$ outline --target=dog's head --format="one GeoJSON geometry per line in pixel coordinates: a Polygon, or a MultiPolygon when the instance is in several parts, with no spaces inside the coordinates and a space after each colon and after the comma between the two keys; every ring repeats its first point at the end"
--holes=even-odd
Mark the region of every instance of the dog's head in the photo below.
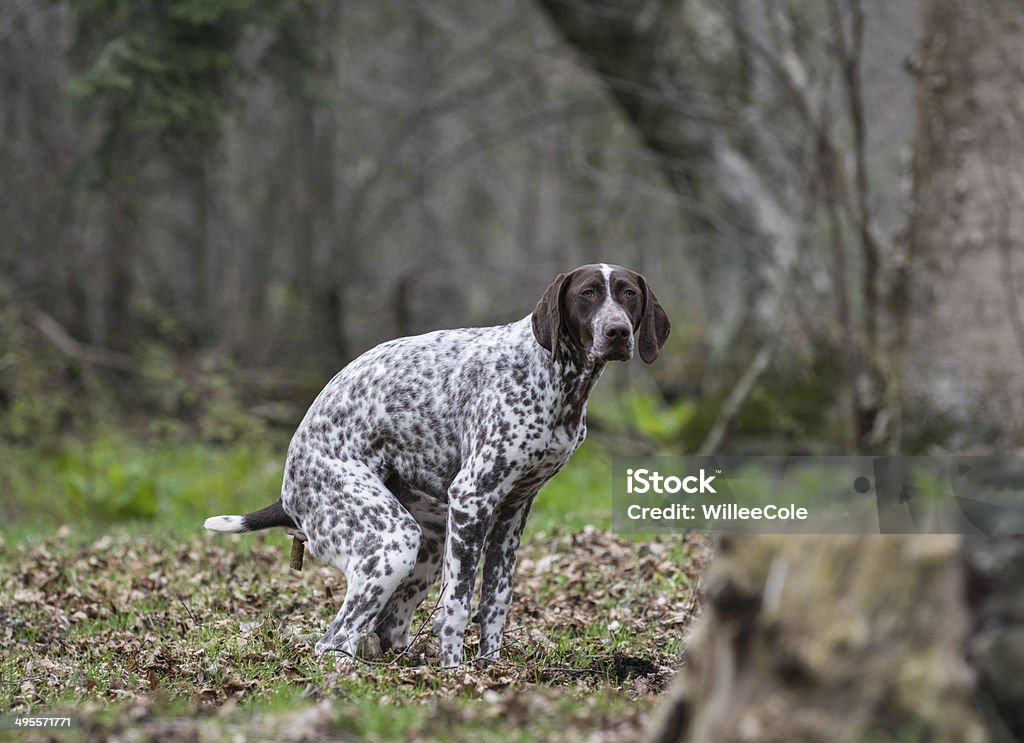
{"type": "Polygon", "coordinates": [[[589,264],[558,276],[549,286],[533,311],[532,326],[536,340],[556,358],[560,343],[569,343],[592,363],[631,359],[636,345],[643,361],[650,364],[656,359],[670,332],[670,324],[666,314],[643,276],[622,266],[603,264],[589,264]]]}

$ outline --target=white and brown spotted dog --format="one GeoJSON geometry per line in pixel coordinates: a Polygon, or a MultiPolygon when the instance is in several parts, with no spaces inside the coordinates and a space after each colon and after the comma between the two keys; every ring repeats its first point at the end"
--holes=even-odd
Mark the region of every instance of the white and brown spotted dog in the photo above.
{"type": "Polygon", "coordinates": [[[592,263],[555,278],[528,318],[499,327],[444,330],[383,343],[357,358],[336,375],[314,401],[290,443],[280,501],[245,516],[216,516],[204,522],[207,529],[233,533],[281,526],[303,533],[313,556],[342,570],[348,582],[344,603],[315,651],[354,656],[364,635],[375,634],[384,650],[407,647],[412,614],[443,571],[441,609],[434,629],[441,642],[441,661],[446,668],[460,665],[478,564],[483,563],[478,619],[482,626],[478,659],[497,660],[510,603],[516,555],[527,514],[539,489],[564,466],[586,435],[585,404],[607,361],[629,361],[636,345],[644,362],[653,363],[670,333],[670,321],[642,275],[619,266],[592,263]]]}

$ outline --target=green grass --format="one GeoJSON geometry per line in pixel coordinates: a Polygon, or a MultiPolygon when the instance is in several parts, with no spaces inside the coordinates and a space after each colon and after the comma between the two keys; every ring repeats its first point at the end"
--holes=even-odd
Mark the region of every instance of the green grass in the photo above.
{"type": "MultiPolygon", "coordinates": [[[[142,443],[111,433],[103,433],[86,440],[64,439],[53,450],[43,451],[0,444],[0,491],[6,496],[0,503],[4,526],[0,532],[14,541],[53,530],[54,524],[68,523],[99,532],[106,523],[116,522],[129,528],[190,531],[199,528],[208,515],[246,512],[260,508],[278,498],[288,440],[281,436],[262,442],[215,446],[198,443],[142,443]]],[[[531,531],[558,527],[576,529],[588,524],[611,526],[611,457],[598,443],[586,442],[565,469],[543,490],[535,503],[529,526],[531,531]]]]}
{"type": "MultiPolygon", "coordinates": [[[[137,438],[109,425],[97,424],[92,431],[25,446],[0,441],[0,530],[9,540],[47,533],[57,524],[70,523],[86,530],[109,523],[191,531],[209,514],[246,512],[262,507],[278,498],[289,435],[246,420],[232,429],[246,432],[242,440],[229,444],[167,438],[186,429],[179,425],[159,425],[159,421],[150,426],[151,431],[167,429],[168,434],[137,438]]],[[[694,403],[683,401],[669,407],[648,396],[632,393],[591,406],[596,433],[581,446],[570,462],[538,496],[529,523],[529,530],[576,529],[591,524],[607,529],[611,524],[611,453],[646,453],[678,450],[680,432],[693,416],[694,403]]]]}

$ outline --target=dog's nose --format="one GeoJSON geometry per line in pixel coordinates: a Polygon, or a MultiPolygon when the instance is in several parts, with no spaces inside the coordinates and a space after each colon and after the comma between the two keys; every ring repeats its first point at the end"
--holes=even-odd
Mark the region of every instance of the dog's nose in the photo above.
{"type": "Polygon", "coordinates": [[[604,330],[604,335],[607,340],[614,342],[628,340],[630,333],[630,328],[628,325],[620,323],[616,323],[607,326],[604,330]]]}

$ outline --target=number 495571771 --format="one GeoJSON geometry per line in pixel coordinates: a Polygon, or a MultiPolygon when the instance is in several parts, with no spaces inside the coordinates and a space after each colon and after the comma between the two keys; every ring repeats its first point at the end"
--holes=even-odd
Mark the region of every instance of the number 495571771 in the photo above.
{"type": "Polygon", "coordinates": [[[72,727],[73,723],[71,716],[45,716],[15,715],[5,718],[0,716],[0,729],[27,728],[31,728],[72,727]]]}

